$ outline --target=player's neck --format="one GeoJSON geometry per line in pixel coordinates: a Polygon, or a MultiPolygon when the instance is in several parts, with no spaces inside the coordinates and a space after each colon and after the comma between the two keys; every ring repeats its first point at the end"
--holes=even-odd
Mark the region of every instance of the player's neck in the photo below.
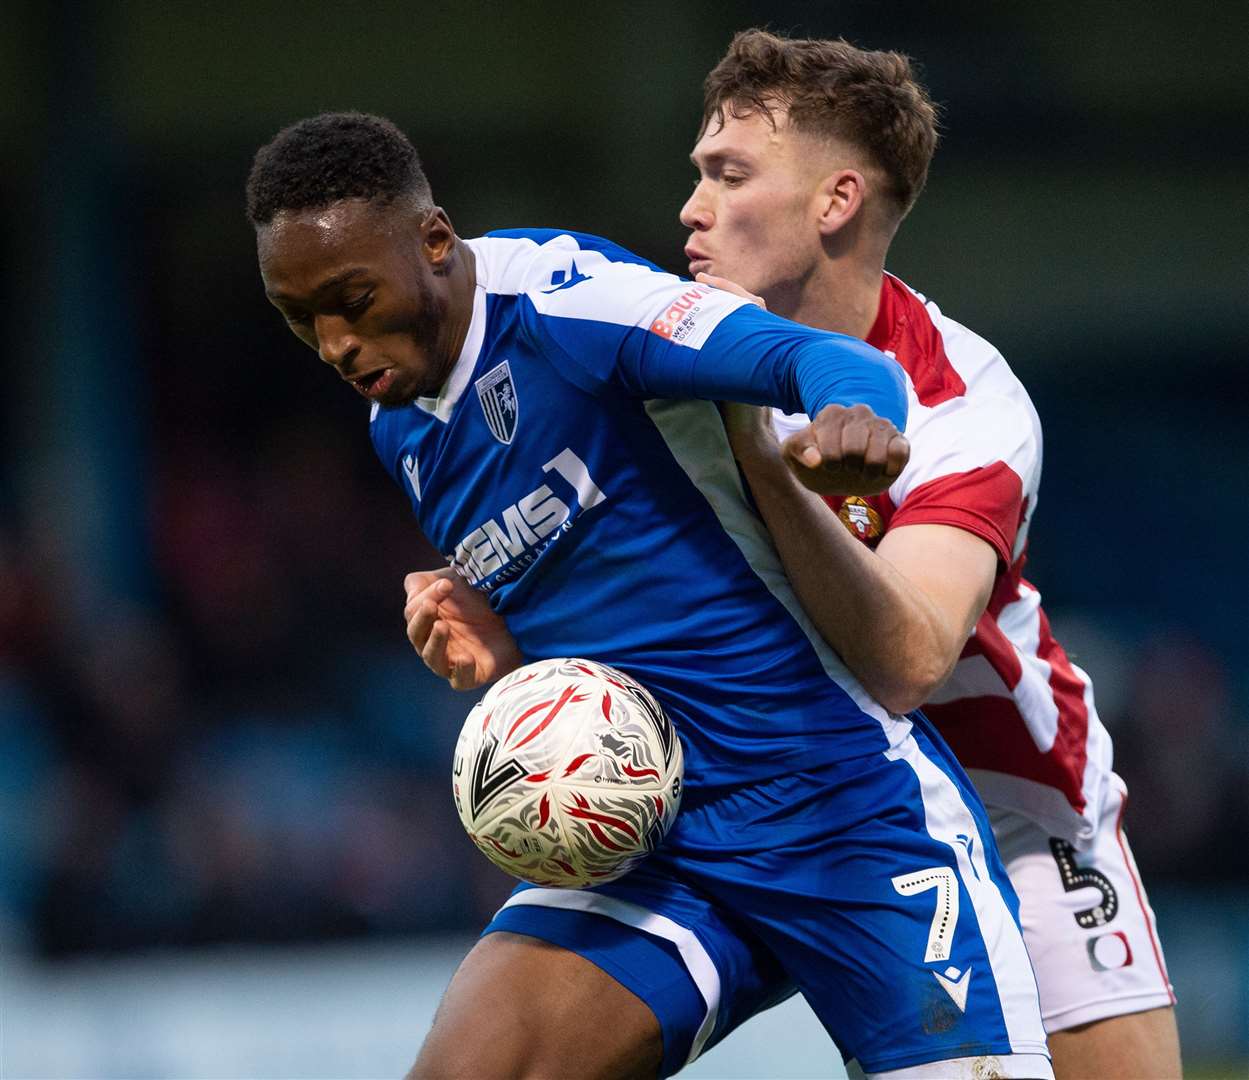
{"type": "Polygon", "coordinates": [[[882,265],[854,265],[847,261],[829,260],[820,265],[791,296],[769,306],[775,313],[805,325],[865,339],[870,332],[878,313],[883,272],[882,265]]]}
{"type": "Polygon", "coordinates": [[[447,322],[446,350],[448,375],[460,356],[467,338],[473,317],[476,281],[476,260],[472,249],[462,240],[457,237],[455,253],[447,268],[450,316],[447,322]]]}

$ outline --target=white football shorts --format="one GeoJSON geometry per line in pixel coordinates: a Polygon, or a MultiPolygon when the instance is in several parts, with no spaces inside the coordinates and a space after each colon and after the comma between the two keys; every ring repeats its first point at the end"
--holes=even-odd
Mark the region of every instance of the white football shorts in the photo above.
{"type": "Polygon", "coordinates": [[[1174,993],[1168,977],[1153,915],[1122,826],[1127,787],[1114,774],[1094,844],[1082,853],[1016,811],[989,806],[989,816],[1008,875],[1019,896],[1021,925],[1038,982],[1043,1023],[1049,1033],[1112,1017],[1175,1004],[1174,993]]]}

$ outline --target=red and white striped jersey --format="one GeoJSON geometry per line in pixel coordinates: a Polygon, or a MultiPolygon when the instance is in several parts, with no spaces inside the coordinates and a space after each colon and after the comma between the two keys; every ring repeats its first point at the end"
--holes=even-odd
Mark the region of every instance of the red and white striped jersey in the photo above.
{"type": "MultiPolygon", "coordinates": [[[[987,804],[1023,812],[1053,834],[1083,848],[1094,836],[1111,770],[1112,741],[1096,714],[1090,678],[1072,663],[1052,635],[1037,589],[1022,578],[1029,525],[1036,506],[1041,470],[1042,438],[1038,416],[1025,390],[997,350],[888,273],[882,284],[880,311],[867,341],[898,360],[908,376],[910,411],[906,432],[912,448],[908,465],[884,495],[827,500],[854,535],[873,548],[887,530],[915,524],[941,524],[966,529],[989,543],[999,555],[999,574],[989,605],[974,629],[948,682],[923,707],[968,771],[987,804]]],[[[775,426],[782,437],[801,427],[807,418],[776,413],[775,426]]]]}

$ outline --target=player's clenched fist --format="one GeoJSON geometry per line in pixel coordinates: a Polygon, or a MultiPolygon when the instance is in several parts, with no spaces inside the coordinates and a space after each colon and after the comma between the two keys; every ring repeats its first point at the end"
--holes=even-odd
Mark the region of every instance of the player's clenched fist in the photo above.
{"type": "Polygon", "coordinates": [[[448,568],[435,571],[414,572],[405,576],[405,600],[404,615],[409,640],[429,669],[449,682],[456,690],[470,690],[494,681],[521,665],[524,661],[502,618],[493,612],[484,596],[472,588],[454,571],[448,568]]]}
{"type": "Polygon", "coordinates": [[[891,422],[878,416],[864,404],[847,407],[828,405],[804,428],[782,442],[781,452],[786,464],[806,487],[822,495],[873,495],[885,490],[898,477],[910,457],[909,443],[891,422]]]}

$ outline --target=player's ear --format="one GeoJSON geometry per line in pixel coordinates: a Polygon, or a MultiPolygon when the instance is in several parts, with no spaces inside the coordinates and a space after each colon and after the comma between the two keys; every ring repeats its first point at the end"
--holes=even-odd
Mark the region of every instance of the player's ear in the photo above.
{"type": "Polygon", "coordinates": [[[842,169],[827,175],[820,184],[816,196],[817,222],[822,235],[829,236],[841,229],[859,213],[863,205],[865,194],[865,180],[860,172],[850,169],[842,169]]]}
{"type": "Polygon", "coordinates": [[[440,207],[436,207],[428,213],[422,227],[422,248],[428,261],[436,268],[442,265],[454,251],[456,237],[454,229],[445,211],[440,207]]]}

